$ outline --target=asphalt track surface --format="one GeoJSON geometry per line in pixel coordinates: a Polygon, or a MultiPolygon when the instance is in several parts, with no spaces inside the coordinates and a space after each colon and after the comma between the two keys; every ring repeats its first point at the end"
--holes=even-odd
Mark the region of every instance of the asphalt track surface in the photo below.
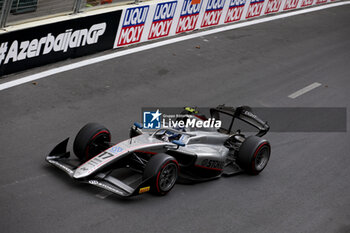
{"type": "Polygon", "coordinates": [[[1,147],[0,164],[0,227],[2,232],[225,232],[350,232],[350,138],[349,133],[270,133],[265,137],[270,140],[273,149],[270,162],[264,172],[258,176],[243,175],[192,185],[176,185],[168,195],[159,197],[148,194],[125,200],[112,195],[102,199],[100,189],[86,185],[78,184],[44,161],[44,157],[56,143],[68,136],[74,137],[76,132],[87,122],[97,121],[111,129],[113,140],[118,141],[125,138],[132,123],[140,120],[141,106],[215,106],[222,103],[229,105],[248,105],[262,107],[349,107],[350,71],[350,6],[343,6],[212,35],[141,52],[55,75],[38,81],[36,85],[29,83],[8,89],[0,92],[0,143],[1,147]],[[321,86],[294,99],[288,98],[290,94],[314,82],[320,82],[321,86]]]}

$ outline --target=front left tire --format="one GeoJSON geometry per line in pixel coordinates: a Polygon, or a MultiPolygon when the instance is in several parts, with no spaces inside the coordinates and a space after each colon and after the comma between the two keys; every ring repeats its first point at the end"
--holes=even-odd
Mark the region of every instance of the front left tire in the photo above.
{"type": "Polygon", "coordinates": [[[103,151],[108,148],[111,140],[111,136],[110,132],[107,128],[100,124],[96,123],[89,123],[83,127],[78,133],[74,141],[73,146],[73,150],[76,156],[82,161],[86,161],[90,159],[103,151]]]}

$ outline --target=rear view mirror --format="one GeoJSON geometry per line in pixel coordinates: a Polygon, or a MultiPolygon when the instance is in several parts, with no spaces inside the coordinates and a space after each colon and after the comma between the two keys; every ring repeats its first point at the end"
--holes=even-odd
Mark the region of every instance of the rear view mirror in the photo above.
{"type": "Polygon", "coordinates": [[[136,128],[143,129],[143,127],[141,123],[135,122],[134,125],[136,128]]]}

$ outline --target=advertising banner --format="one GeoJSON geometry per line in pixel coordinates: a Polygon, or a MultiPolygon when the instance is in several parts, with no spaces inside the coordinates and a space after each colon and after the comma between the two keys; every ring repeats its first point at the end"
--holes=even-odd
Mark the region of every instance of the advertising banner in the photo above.
{"type": "Polygon", "coordinates": [[[113,48],[114,39],[117,32],[122,10],[113,12],[80,18],[45,25],[7,33],[0,35],[0,76],[6,74],[23,70],[34,67],[56,62],[62,60],[86,55],[113,48]]]}
{"type": "Polygon", "coordinates": [[[189,32],[199,29],[241,21],[300,8],[323,4],[334,0],[195,0],[169,0],[167,1],[158,1],[142,2],[136,5],[128,5],[117,11],[79,18],[25,29],[6,33],[0,34],[0,76],[34,67],[56,62],[62,60],[86,55],[109,49],[122,47],[134,44],[189,32]]]}
{"type": "Polygon", "coordinates": [[[130,6],[123,11],[119,27],[114,44],[114,48],[122,47],[133,44],[188,32],[198,29],[235,22],[281,12],[329,2],[333,0],[199,0],[195,1],[191,0],[159,1],[141,3],[136,6],[130,6]]]}

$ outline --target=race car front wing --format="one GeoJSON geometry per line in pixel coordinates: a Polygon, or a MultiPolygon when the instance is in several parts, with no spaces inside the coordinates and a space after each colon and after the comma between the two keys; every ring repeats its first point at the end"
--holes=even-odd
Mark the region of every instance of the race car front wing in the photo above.
{"type": "Polygon", "coordinates": [[[123,182],[110,174],[110,172],[104,173],[102,172],[95,174],[88,178],[84,179],[75,179],[73,176],[75,171],[79,166],[76,161],[70,158],[70,151],[67,152],[67,146],[69,139],[69,137],[56,146],[46,157],[46,161],[51,164],[68,174],[71,178],[80,182],[90,184],[98,187],[123,197],[127,197],[136,195],[144,193],[150,191],[150,178],[145,180],[140,181],[138,185],[134,188],[123,182]]]}

